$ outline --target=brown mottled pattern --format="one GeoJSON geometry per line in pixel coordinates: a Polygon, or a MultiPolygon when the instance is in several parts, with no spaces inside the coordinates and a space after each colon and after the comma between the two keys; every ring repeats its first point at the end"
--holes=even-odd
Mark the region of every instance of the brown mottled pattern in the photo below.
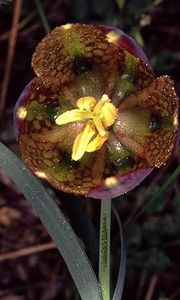
{"type": "Polygon", "coordinates": [[[108,42],[104,33],[97,27],[93,25],[83,25],[76,24],[77,28],[80,33],[82,41],[85,46],[85,57],[90,59],[95,67],[97,69],[100,71],[103,78],[104,84],[104,93],[109,94],[114,86],[115,79],[117,75],[118,69],[118,62],[117,64],[119,50],[116,44],[108,42]]]}
{"type": "Polygon", "coordinates": [[[87,194],[90,189],[96,186],[101,183],[103,179],[103,175],[104,167],[106,159],[106,154],[105,147],[100,148],[102,149],[90,154],[86,153],[82,160],[74,167],[70,167],[64,170],[63,171],[63,180],[56,180],[55,175],[47,171],[47,179],[51,184],[57,188],[66,192],[77,194],[87,194]]]}
{"type": "Polygon", "coordinates": [[[59,93],[59,86],[57,85],[58,83],[55,78],[45,77],[37,77],[32,80],[31,88],[29,98],[29,102],[35,101],[39,103],[40,104],[53,105],[58,103],[58,101],[56,97],[56,94],[59,93]]]}
{"type": "MultiPolygon", "coordinates": [[[[22,154],[22,158],[33,172],[41,172],[45,174],[44,178],[56,187],[68,192],[71,192],[81,194],[88,193],[89,189],[94,187],[100,183],[102,179],[102,173],[104,169],[105,157],[105,152],[104,147],[92,154],[86,154],[85,158],[75,167],[68,167],[63,170],[63,180],[58,180],[53,177],[49,171],[51,169],[53,173],[53,168],[63,161],[63,153],[66,151],[71,154],[74,139],[80,131],[84,127],[84,123],[80,122],[72,123],[59,127],[52,121],[45,117],[39,112],[31,114],[29,111],[22,125],[20,138],[19,140],[20,150],[22,154]]],[[[40,77],[35,79],[31,86],[27,108],[27,112],[33,102],[34,106],[38,103],[46,107],[51,104],[56,104],[61,103],[61,97],[57,99],[57,88],[46,79],[40,77]]],[[[62,90],[62,96],[65,92],[65,86],[62,90]]]]}
{"type": "Polygon", "coordinates": [[[20,138],[20,143],[19,141],[20,146],[20,150],[22,154],[22,158],[31,169],[35,172],[40,171],[44,171],[49,167],[51,167],[55,165],[60,161],[61,157],[61,156],[59,152],[55,147],[57,145],[53,145],[50,143],[39,143],[31,138],[29,134],[22,134],[20,138]]]}
{"type": "Polygon", "coordinates": [[[153,113],[159,115],[157,116],[166,117],[172,116],[176,111],[177,109],[177,103],[178,99],[175,92],[173,84],[173,81],[167,76],[162,76],[160,77],[155,79],[149,86],[138,92],[126,98],[119,106],[119,111],[123,111],[132,107],[140,106],[140,107],[148,109],[153,113]]]}
{"type": "Polygon", "coordinates": [[[154,167],[154,166],[159,167],[167,161],[171,154],[175,145],[177,137],[177,126],[174,122],[174,118],[177,116],[177,112],[178,100],[174,90],[173,83],[171,79],[167,76],[163,76],[154,80],[149,86],[138,92],[126,98],[119,106],[119,115],[123,111],[127,110],[133,107],[141,107],[149,110],[153,114],[158,117],[163,118],[169,118],[169,122],[171,122],[171,126],[168,128],[160,129],[153,132],[147,132],[142,143],[138,143],[127,136],[119,135],[119,140],[123,142],[126,146],[148,162],[149,166],[154,167]],[[137,144],[135,148],[135,143],[137,144]]]}
{"type": "Polygon", "coordinates": [[[134,83],[137,91],[138,91],[149,85],[155,78],[155,76],[151,68],[143,63],[142,61],[138,59],[138,62],[135,68],[135,79],[134,83]]]}
{"type": "Polygon", "coordinates": [[[97,27],[93,25],[74,24],[70,29],[64,30],[61,26],[55,29],[39,43],[33,56],[32,65],[37,76],[44,76],[55,77],[62,83],[71,83],[75,79],[73,68],[73,58],[72,53],[69,53],[64,44],[64,38],[71,39],[71,34],[74,33],[80,41],[84,47],[84,51],[83,55],[92,65],[96,69],[100,70],[102,76],[104,80],[104,86],[105,88],[104,93],[108,93],[112,89],[115,77],[117,74],[117,61],[118,47],[113,43],[109,43],[106,39],[105,34],[97,27]]]}
{"type": "Polygon", "coordinates": [[[32,66],[37,76],[41,76],[58,78],[60,82],[65,83],[73,81],[73,63],[71,59],[68,54],[64,50],[62,35],[62,27],[57,27],[39,43],[33,56],[32,61],[32,66]]]}
{"type": "Polygon", "coordinates": [[[120,49],[119,48],[118,59],[118,72],[120,75],[123,71],[125,66],[125,54],[124,50],[120,49]]]}
{"type": "Polygon", "coordinates": [[[68,169],[67,171],[63,171],[64,179],[65,180],[58,180],[53,177],[55,176],[50,175],[47,170],[47,176],[46,180],[50,182],[55,188],[62,190],[65,192],[77,194],[83,194],[81,195],[87,194],[90,189],[96,186],[93,182],[92,180],[91,173],[91,168],[79,166],[80,167],[72,168],[68,169]]]}
{"type": "Polygon", "coordinates": [[[147,135],[145,144],[143,145],[144,151],[144,158],[146,159],[149,164],[149,166],[155,167],[159,167],[163,165],[169,158],[175,146],[176,138],[176,132],[174,131],[167,131],[163,129],[162,129],[147,135]]]}

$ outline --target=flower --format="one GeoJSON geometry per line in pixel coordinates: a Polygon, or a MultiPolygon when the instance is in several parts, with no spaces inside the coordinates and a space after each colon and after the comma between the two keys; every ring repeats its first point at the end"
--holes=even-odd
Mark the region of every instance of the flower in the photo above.
{"type": "Polygon", "coordinates": [[[79,24],[66,24],[55,29],[41,41],[37,47],[32,60],[32,66],[37,76],[26,86],[16,105],[14,116],[17,139],[18,139],[23,160],[36,175],[45,179],[55,187],[66,192],[85,195],[95,198],[115,197],[132,189],[144,179],[154,168],[164,165],[171,155],[176,143],[178,123],[177,117],[178,99],[174,89],[173,82],[167,75],[156,78],[146,57],[138,45],[120,30],[110,27],[79,24]]]}

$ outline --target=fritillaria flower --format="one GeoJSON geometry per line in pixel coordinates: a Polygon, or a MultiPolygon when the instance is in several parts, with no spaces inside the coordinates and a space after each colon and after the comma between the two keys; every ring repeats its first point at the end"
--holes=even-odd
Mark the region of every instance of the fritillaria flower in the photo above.
{"type": "Polygon", "coordinates": [[[32,64],[36,77],[26,86],[17,103],[15,110],[15,118],[16,132],[23,160],[36,175],[42,177],[55,187],[66,192],[85,195],[95,198],[115,197],[132,189],[144,179],[154,168],[164,165],[171,155],[177,140],[177,99],[172,80],[167,76],[156,77],[146,57],[140,48],[133,40],[118,29],[102,26],[75,24],[68,24],[56,28],[39,43],[32,59],[32,64]]]}

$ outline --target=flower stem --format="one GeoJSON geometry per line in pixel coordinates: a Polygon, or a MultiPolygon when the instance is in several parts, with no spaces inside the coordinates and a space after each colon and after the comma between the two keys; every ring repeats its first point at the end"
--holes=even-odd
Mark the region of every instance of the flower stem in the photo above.
{"type": "Polygon", "coordinates": [[[110,300],[110,239],[111,219],[111,199],[107,199],[105,200],[101,200],[101,207],[100,228],[100,234],[99,255],[99,283],[100,283],[103,300],[110,300]]]}

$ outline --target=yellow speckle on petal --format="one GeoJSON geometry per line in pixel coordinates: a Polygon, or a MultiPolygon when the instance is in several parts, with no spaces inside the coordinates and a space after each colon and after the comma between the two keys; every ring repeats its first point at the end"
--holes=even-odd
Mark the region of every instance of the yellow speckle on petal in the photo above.
{"type": "Polygon", "coordinates": [[[61,26],[64,30],[67,30],[71,28],[72,26],[73,25],[69,23],[61,26]]]}
{"type": "Polygon", "coordinates": [[[112,188],[110,187],[114,187],[117,186],[118,182],[117,178],[115,177],[109,177],[107,178],[106,178],[105,182],[106,186],[112,188]]]}
{"type": "Polygon", "coordinates": [[[24,107],[19,107],[16,112],[16,116],[21,119],[24,119],[26,117],[27,113],[27,109],[24,107]]]}
{"type": "Polygon", "coordinates": [[[115,31],[111,31],[106,35],[108,42],[112,43],[116,43],[120,37],[119,34],[118,35],[115,31]]]}
{"type": "Polygon", "coordinates": [[[178,116],[177,113],[174,117],[173,124],[176,129],[178,125],[178,116]]]}
{"type": "Polygon", "coordinates": [[[35,175],[41,178],[47,178],[46,174],[45,173],[41,171],[37,171],[36,173],[35,171],[35,175]]]}

